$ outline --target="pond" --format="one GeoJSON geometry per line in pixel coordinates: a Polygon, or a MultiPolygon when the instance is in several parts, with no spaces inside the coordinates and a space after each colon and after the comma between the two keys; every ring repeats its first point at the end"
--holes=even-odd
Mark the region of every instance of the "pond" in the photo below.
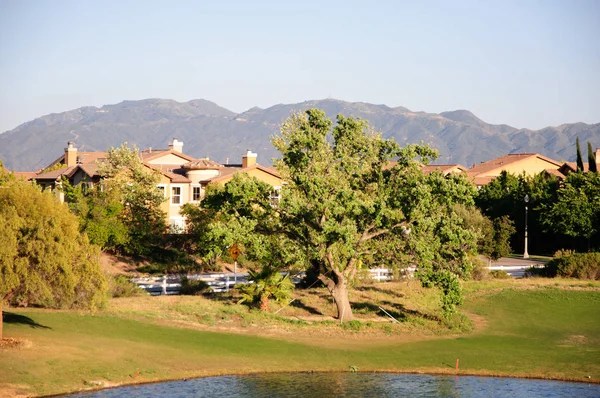
{"type": "Polygon", "coordinates": [[[168,397],[181,398],[204,397],[378,397],[508,397],[512,398],[553,397],[600,397],[600,385],[596,384],[524,379],[465,376],[441,376],[406,374],[362,373],[283,373],[281,374],[268,374],[212,377],[124,387],[69,395],[71,397],[121,398],[130,397],[168,397]]]}

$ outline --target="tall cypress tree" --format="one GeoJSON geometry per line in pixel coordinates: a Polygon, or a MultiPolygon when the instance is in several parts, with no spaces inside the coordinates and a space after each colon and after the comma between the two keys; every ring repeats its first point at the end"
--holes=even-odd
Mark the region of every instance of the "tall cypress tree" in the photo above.
{"type": "Polygon", "coordinates": [[[576,141],[577,161],[577,172],[583,172],[584,170],[583,160],[581,151],[580,146],[579,139],[577,136],[576,141]]]}
{"type": "Polygon", "coordinates": [[[589,172],[593,172],[597,173],[597,166],[595,153],[593,152],[591,143],[588,140],[587,144],[588,154],[589,172]]]}

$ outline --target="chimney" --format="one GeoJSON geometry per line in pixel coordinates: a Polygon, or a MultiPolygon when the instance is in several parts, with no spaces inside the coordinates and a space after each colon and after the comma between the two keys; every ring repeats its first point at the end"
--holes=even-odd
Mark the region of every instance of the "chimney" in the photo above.
{"type": "Polygon", "coordinates": [[[68,146],[69,147],[65,148],[65,152],[64,163],[66,167],[71,167],[76,166],[77,162],[77,148],[74,147],[74,143],[71,141],[68,142],[68,146]]]}
{"type": "Polygon", "coordinates": [[[242,167],[244,168],[252,166],[256,164],[257,154],[252,152],[249,148],[246,154],[245,153],[242,157],[242,167]]]}
{"type": "Polygon", "coordinates": [[[171,142],[169,145],[169,149],[175,152],[182,153],[183,153],[183,142],[179,141],[178,138],[173,138],[172,144],[171,142]]]}

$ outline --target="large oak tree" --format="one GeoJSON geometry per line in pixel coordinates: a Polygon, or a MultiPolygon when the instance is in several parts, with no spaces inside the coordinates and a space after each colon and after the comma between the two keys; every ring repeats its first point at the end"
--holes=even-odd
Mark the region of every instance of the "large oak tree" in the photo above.
{"type": "Polygon", "coordinates": [[[400,146],[394,141],[372,131],[364,120],[339,116],[335,128],[322,110],[313,109],[293,115],[283,124],[279,135],[271,141],[282,154],[275,164],[287,184],[283,188],[279,212],[281,233],[297,245],[297,250],[305,254],[307,263],[320,269],[319,278],[323,281],[335,300],[339,319],[347,320],[353,318],[348,293],[349,288],[360,266],[393,261],[401,262],[416,267],[416,274],[426,286],[439,286],[443,292],[443,307],[447,314],[461,301],[459,277],[467,277],[471,264],[469,259],[476,247],[477,237],[473,230],[463,228],[461,219],[451,210],[456,203],[473,204],[474,187],[467,181],[458,177],[445,177],[438,172],[425,175],[420,168],[436,156],[436,152],[427,146],[417,145],[400,146]]]}

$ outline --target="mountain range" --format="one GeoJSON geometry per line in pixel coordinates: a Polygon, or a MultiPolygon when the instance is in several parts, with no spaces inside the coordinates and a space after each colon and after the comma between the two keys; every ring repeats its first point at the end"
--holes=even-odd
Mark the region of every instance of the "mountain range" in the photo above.
{"type": "Polygon", "coordinates": [[[497,125],[486,123],[466,109],[439,113],[415,112],[403,107],[392,107],[359,102],[347,102],[335,99],[313,100],[295,104],[280,104],[264,109],[255,107],[239,114],[202,99],[182,103],[165,99],[147,99],[97,107],[84,107],[70,111],[43,116],[0,134],[0,159],[8,169],[19,171],[33,171],[44,167],[61,155],[68,141],[73,141],[80,151],[104,151],[111,147],[116,147],[125,141],[140,148],[165,148],[175,136],[184,143],[184,153],[194,157],[208,157],[222,163],[240,163],[241,155],[249,149],[259,154],[258,162],[267,165],[279,155],[270,142],[270,137],[278,132],[280,125],[291,113],[317,107],[323,109],[332,120],[338,114],[366,119],[374,129],[387,138],[393,138],[401,144],[425,142],[436,148],[440,154],[436,164],[459,163],[468,166],[510,153],[539,153],[559,161],[575,159],[575,140],[578,136],[585,153],[585,143],[589,141],[596,146],[600,146],[600,124],[572,123],[538,130],[518,129],[505,124],[497,125]]]}

